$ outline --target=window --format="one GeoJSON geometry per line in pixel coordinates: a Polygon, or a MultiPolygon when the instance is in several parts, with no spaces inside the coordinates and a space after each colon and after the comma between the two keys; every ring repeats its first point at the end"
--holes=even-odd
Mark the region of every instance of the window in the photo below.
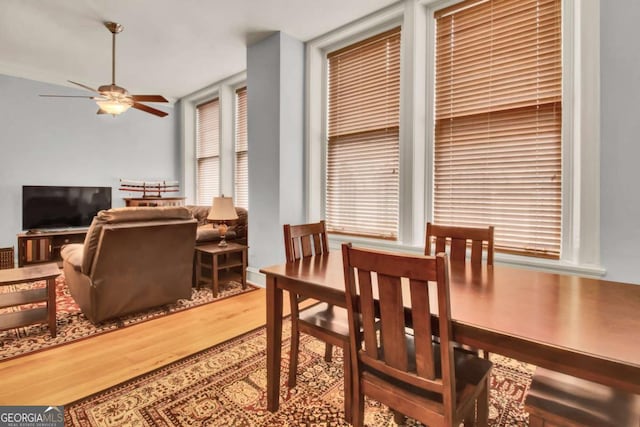
{"type": "MultiPolygon", "coordinates": [[[[528,236],[497,235],[500,245],[496,260],[511,265],[522,265],[595,276],[604,274],[600,261],[600,46],[600,2],[585,2],[574,0],[538,1],[534,11],[531,0],[501,0],[498,5],[514,6],[514,14],[523,7],[538,15],[536,25],[543,47],[551,43],[543,37],[549,26],[549,6],[554,9],[555,23],[547,35],[555,41],[553,59],[541,55],[539,65],[551,62],[557,64],[555,89],[562,88],[553,101],[548,94],[546,103],[541,100],[538,112],[554,117],[553,122],[540,122],[538,142],[554,140],[553,159],[535,166],[557,171],[558,175],[548,173],[542,183],[532,183],[533,190],[525,191],[526,196],[512,202],[528,202],[529,198],[548,191],[548,197],[539,197],[559,206],[544,206],[538,222],[531,225],[532,233],[528,236]],[[551,104],[556,112],[549,114],[551,104]]],[[[436,204],[446,200],[434,182],[437,168],[435,160],[436,106],[436,87],[443,83],[436,79],[436,45],[444,43],[436,35],[437,20],[452,15],[454,28],[461,22],[457,13],[493,2],[485,1],[470,2],[463,0],[418,0],[414,2],[397,2],[392,6],[306,42],[305,133],[305,178],[307,219],[328,218],[328,122],[328,53],[402,24],[400,121],[399,206],[398,237],[393,241],[333,233],[328,237],[333,245],[348,241],[379,249],[399,249],[419,253],[423,250],[426,221],[436,222],[436,204]]],[[[478,17],[479,29],[489,30],[491,19],[478,17]]],[[[490,51],[491,45],[486,40],[478,43],[478,51],[490,51]]],[[[463,122],[452,116],[453,132],[459,132],[463,122]]],[[[494,188],[489,197],[501,201],[504,194],[494,188]]],[[[492,129],[500,115],[496,112],[488,115],[492,129]]],[[[453,48],[463,46],[465,39],[460,32],[453,48]]],[[[480,150],[478,157],[494,161],[493,157],[480,150]]],[[[496,223],[499,234],[501,226],[496,218],[478,221],[496,223]]],[[[438,133],[446,130],[445,122],[439,121],[438,133]]],[[[459,214],[446,222],[456,222],[463,216],[459,214]]],[[[539,154],[549,155],[541,144],[539,154]]],[[[540,77],[544,77],[545,69],[539,69],[540,77]]],[[[518,234],[527,229],[521,225],[518,234]]],[[[458,161],[453,155],[451,161],[458,161]]]]}
{"type": "Polygon", "coordinates": [[[236,90],[236,101],[235,154],[235,188],[234,192],[235,196],[234,201],[235,205],[243,208],[248,209],[248,148],[247,125],[247,91],[245,87],[236,90]]]}
{"type": "Polygon", "coordinates": [[[398,235],[399,189],[399,117],[400,95],[400,27],[399,27],[327,54],[328,80],[328,116],[325,216],[328,232],[365,236],[396,240],[398,235]]]}
{"type": "Polygon", "coordinates": [[[235,149],[236,141],[236,110],[237,106],[236,89],[246,87],[246,72],[241,72],[180,99],[181,125],[181,136],[183,143],[183,176],[185,195],[189,204],[210,205],[213,197],[223,194],[227,196],[232,195],[236,199],[235,173],[236,157],[235,149]]]}
{"type": "Polygon", "coordinates": [[[496,227],[495,241],[497,250],[555,258],[560,256],[562,203],[561,168],[562,77],[561,0],[520,0],[486,1],[468,0],[436,12],[434,179],[434,222],[470,226],[492,224],[496,227]]]}
{"type": "Polygon", "coordinates": [[[220,142],[219,119],[220,114],[219,109],[219,101],[218,98],[196,106],[196,147],[197,169],[197,203],[201,205],[210,205],[214,197],[219,195],[220,188],[219,184],[220,166],[220,142]]]}

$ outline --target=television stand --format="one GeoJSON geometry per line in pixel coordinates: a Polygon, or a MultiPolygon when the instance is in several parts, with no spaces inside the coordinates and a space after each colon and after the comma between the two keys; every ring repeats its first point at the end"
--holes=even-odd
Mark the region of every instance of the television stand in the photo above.
{"type": "Polygon", "coordinates": [[[85,239],[88,228],[77,228],[57,231],[37,230],[31,230],[17,235],[18,251],[18,267],[48,262],[57,262],[60,266],[62,261],[60,254],[62,246],[71,243],[83,243],[85,239]]]}

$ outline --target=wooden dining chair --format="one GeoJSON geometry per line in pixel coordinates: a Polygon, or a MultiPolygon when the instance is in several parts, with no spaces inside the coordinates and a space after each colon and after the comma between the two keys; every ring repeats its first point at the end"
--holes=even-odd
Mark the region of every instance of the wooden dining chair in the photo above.
{"type": "MultiPolygon", "coordinates": [[[[438,225],[427,222],[425,249],[425,255],[431,255],[433,248],[435,253],[445,252],[449,254],[449,258],[452,265],[459,264],[463,265],[468,262],[475,268],[480,267],[485,259],[486,265],[493,265],[494,251],[494,227],[490,226],[483,228],[438,225]],[[467,257],[467,249],[470,248],[470,257],[467,257]],[[486,247],[486,255],[483,256],[483,251],[486,247]]],[[[483,355],[487,360],[489,357],[489,352],[483,350],[483,355]]],[[[470,350],[479,354],[479,350],[467,347],[463,347],[470,350]]]]}
{"type": "Polygon", "coordinates": [[[636,427],[640,426],[640,396],[614,389],[610,387],[538,367],[534,375],[525,400],[525,409],[529,414],[529,427],[636,427]]]}
{"type": "Polygon", "coordinates": [[[435,249],[434,253],[449,252],[450,263],[466,263],[468,259],[473,266],[480,266],[483,261],[483,248],[486,247],[486,261],[487,265],[493,265],[494,251],[494,227],[490,226],[483,228],[436,225],[429,222],[427,224],[425,250],[425,255],[431,255],[432,251],[432,245],[435,239],[435,249]],[[467,250],[470,246],[471,251],[470,258],[467,258],[467,250]],[[447,252],[447,245],[449,249],[447,252]]]}
{"type": "Polygon", "coordinates": [[[488,394],[491,362],[466,352],[455,350],[451,341],[452,327],[449,294],[449,268],[446,254],[439,254],[434,257],[388,253],[354,248],[348,243],[342,246],[352,363],[353,386],[352,424],[357,427],[363,426],[365,395],[387,406],[396,414],[401,413],[429,426],[457,426],[462,420],[467,425],[476,424],[486,427],[488,420],[488,394]],[[431,339],[432,333],[430,301],[437,301],[438,322],[441,343],[434,343],[431,339]],[[411,306],[411,313],[407,314],[407,306],[411,306]],[[429,299],[434,291],[436,299],[429,299]],[[431,288],[429,282],[436,282],[431,288]]]}
{"type": "MultiPolygon", "coordinates": [[[[334,345],[343,348],[343,362],[345,378],[350,378],[349,346],[347,313],[345,309],[325,303],[318,303],[301,309],[300,304],[304,299],[290,291],[291,325],[291,343],[288,385],[291,389],[296,386],[300,332],[316,337],[325,342],[325,361],[330,362],[334,345]]],[[[293,262],[303,257],[329,253],[326,231],[325,221],[315,223],[295,225],[285,224],[283,228],[284,234],[285,253],[287,262],[293,262]]],[[[349,381],[345,381],[344,388],[345,416],[347,420],[351,420],[351,386],[349,381]]]]}

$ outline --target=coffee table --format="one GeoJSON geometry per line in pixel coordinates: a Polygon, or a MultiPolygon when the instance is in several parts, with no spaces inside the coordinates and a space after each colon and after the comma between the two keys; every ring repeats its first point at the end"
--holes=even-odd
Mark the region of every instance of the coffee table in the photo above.
{"type": "Polygon", "coordinates": [[[219,272],[226,269],[241,267],[241,278],[242,288],[246,290],[247,246],[229,241],[226,246],[220,246],[216,243],[196,246],[196,285],[199,289],[201,283],[210,283],[212,287],[213,297],[217,297],[219,288],[219,272]]]}
{"type": "Polygon", "coordinates": [[[14,328],[47,321],[52,338],[56,336],[56,305],[55,278],[60,275],[60,269],[56,263],[45,263],[26,267],[0,270],[0,286],[5,286],[42,280],[46,280],[46,286],[42,288],[30,289],[11,292],[0,293],[0,308],[15,307],[35,303],[46,302],[46,307],[27,308],[13,312],[9,312],[0,314],[0,330],[14,328]]]}

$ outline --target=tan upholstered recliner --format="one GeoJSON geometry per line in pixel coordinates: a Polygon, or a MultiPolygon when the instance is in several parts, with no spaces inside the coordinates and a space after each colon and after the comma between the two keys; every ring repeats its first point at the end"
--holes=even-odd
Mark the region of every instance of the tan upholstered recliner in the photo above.
{"type": "Polygon", "coordinates": [[[195,244],[197,222],[185,207],[138,207],[134,208],[119,208],[101,211],[94,218],[83,244],[72,244],[64,246],[61,252],[66,282],[73,297],[83,312],[94,324],[108,319],[185,299],[191,298],[191,284],[193,253],[195,244]]]}

